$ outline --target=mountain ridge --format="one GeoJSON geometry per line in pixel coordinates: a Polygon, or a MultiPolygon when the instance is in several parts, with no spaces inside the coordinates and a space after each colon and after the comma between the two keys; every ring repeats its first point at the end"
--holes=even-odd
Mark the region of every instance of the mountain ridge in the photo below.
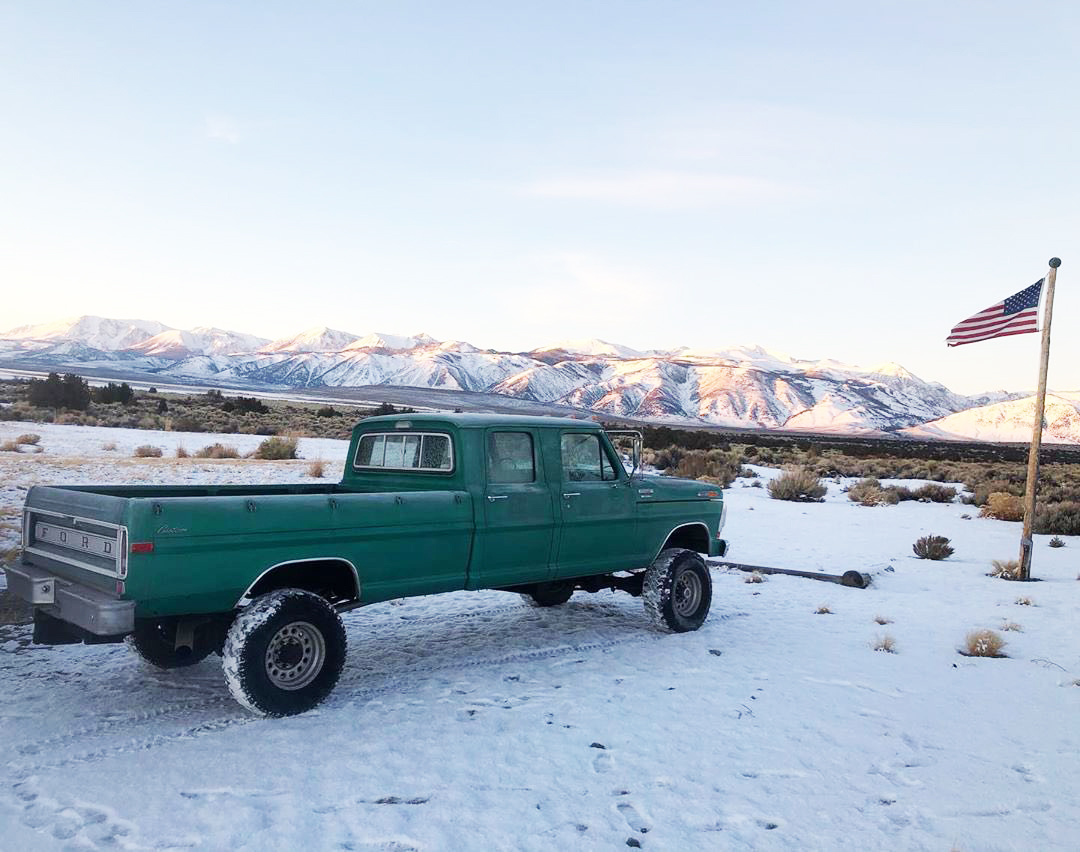
{"type": "Polygon", "coordinates": [[[439,341],[429,335],[360,334],[319,326],[271,341],[245,333],[205,327],[184,331],[151,321],[85,316],[0,332],[0,357],[49,369],[95,365],[179,381],[292,388],[318,388],[390,385],[495,394],[547,405],[569,406],[607,415],[671,423],[850,433],[902,433],[926,425],[926,435],[950,434],[963,420],[929,427],[961,412],[985,405],[1008,405],[1024,395],[996,392],[970,397],[954,393],[940,383],[924,381],[893,361],[866,368],[829,359],[803,360],[755,346],[736,345],[715,349],[640,350],[598,339],[565,340],[525,352],[501,352],[460,341],[439,341]]]}

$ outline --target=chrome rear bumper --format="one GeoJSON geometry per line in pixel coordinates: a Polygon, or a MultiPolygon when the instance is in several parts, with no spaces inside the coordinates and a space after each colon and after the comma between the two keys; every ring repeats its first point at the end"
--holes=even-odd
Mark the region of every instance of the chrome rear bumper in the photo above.
{"type": "Polygon", "coordinates": [[[80,628],[97,636],[115,636],[132,632],[134,628],[135,602],[120,600],[94,588],[64,579],[40,567],[22,561],[5,569],[8,587],[13,594],[51,616],[80,628]]]}

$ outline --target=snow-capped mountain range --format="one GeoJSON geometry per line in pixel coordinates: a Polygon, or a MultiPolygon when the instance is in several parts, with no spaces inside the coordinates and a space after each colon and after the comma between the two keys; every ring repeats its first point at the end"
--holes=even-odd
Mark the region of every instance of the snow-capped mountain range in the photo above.
{"type": "MultiPolygon", "coordinates": [[[[1029,435],[1032,409],[1019,395],[1002,392],[975,397],[957,395],[938,383],[923,381],[894,362],[867,369],[830,360],[808,361],[754,347],[642,351],[600,340],[565,340],[527,352],[501,352],[458,341],[438,341],[428,335],[358,334],[319,326],[276,341],[218,328],[173,329],[156,322],[84,316],[41,325],[23,326],[0,334],[0,360],[36,368],[103,368],[176,382],[264,388],[320,388],[392,385],[494,394],[623,417],[672,423],[851,433],[886,431],[925,437],[1024,440],[1024,411],[1029,435]]],[[[1080,395],[1059,395],[1063,408],[1046,438],[1080,443],[1080,395]]]]}

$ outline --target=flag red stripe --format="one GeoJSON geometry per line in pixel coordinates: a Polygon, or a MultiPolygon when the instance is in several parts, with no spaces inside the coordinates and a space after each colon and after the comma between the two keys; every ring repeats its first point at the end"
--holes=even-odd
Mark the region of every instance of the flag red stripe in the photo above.
{"type": "Polygon", "coordinates": [[[1037,332],[1039,330],[1033,327],[1003,332],[986,337],[980,337],[970,340],[959,340],[955,342],[951,342],[947,340],[948,346],[958,346],[981,341],[990,337],[996,337],[1009,336],[1021,334],[1037,332]]]}
{"type": "Polygon", "coordinates": [[[991,320],[987,320],[977,323],[973,323],[969,320],[961,323],[954,327],[951,331],[952,333],[974,331],[981,330],[1003,325],[1013,321],[1019,318],[1025,318],[1037,315],[1037,309],[1031,309],[1006,316],[1000,316],[991,320]]]}
{"type": "Polygon", "coordinates": [[[982,336],[991,336],[1000,331],[1006,330],[1010,328],[1025,325],[1037,324],[1037,316],[1032,315],[1024,317],[1018,317],[1008,322],[997,325],[993,327],[979,330],[966,330],[950,334],[950,337],[959,337],[964,338],[982,336]]]}
{"type": "Polygon", "coordinates": [[[947,338],[947,342],[955,341],[970,342],[987,339],[1012,333],[1022,333],[1032,331],[1037,331],[1037,316],[1030,316],[1020,319],[1020,314],[1014,320],[993,329],[963,333],[953,333],[947,338]]]}

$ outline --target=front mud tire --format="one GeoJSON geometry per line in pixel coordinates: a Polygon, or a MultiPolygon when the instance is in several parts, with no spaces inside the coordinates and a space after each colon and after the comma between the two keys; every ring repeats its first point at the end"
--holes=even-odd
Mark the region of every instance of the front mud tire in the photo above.
{"type": "Polygon", "coordinates": [[[655,626],[667,632],[687,632],[699,629],[706,620],[711,606],[712,590],[711,577],[707,566],[701,555],[693,551],[679,548],[669,548],[662,551],[646,571],[643,588],[643,598],[646,611],[655,626]]]}
{"type": "Polygon", "coordinates": [[[312,593],[296,589],[282,589],[259,597],[238,616],[228,632],[223,653],[223,668],[230,693],[242,705],[256,714],[276,717],[294,715],[311,709],[323,701],[336,685],[345,661],[347,641],[340,617],[326,600],[312,593]]]}

